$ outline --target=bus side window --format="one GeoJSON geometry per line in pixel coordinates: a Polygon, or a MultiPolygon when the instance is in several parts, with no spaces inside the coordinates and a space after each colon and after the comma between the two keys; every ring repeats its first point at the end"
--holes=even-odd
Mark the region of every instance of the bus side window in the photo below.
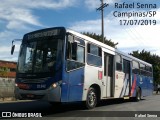
{"type": "Polygon", "coordinates": [[[102,49],[99,47],[90,43],[88,43],[87,46],[87,63],[94,66],[99,67],[103,66],[102,65],[102,49]]]}
{"type": "Polygon", "coordinates": [[[152,67],[146,66],[147,76],[152,77],[152,67]]]}
{"type": "Polygon", "coordinates": [[[139,74],[140,70],[139,69],[139,63],[135,61],[132,61],[132,72],[135,74],[139,74]]]}
{"type": "Polygon", "coordinates": [[[140,64],[140,73],[142,76],[146,76],[145,65],[141,63],[140,64]]]}
{"type": "Polygon", "coordinates": [[[83,46],[79,46],[78,44],[77,51],[77,62],[84,63],[85,61],[84,62],[85,58],[84,60],[85,53],[85,50],[83,46]]]}
{"type": "Polygon", "coordinates": [[[118,71],[122,71],[122,59],[120,55],[116,55],[116,70],[118,71]]]}
{"type": "Polygon", "coordinates": [[[129,75],[130,71],[130,62],[128,60],[124,59],[123,60],[123,71],[124,73],[128,73],[129,75]]]}
{"type": "Polygon", "coordinates": [[[79,68],[84,66],[85,58],[84,60],[85,56],[85,42],[82,40],[78,38],[74,37],[73,38],[73,40],[69,40],[69,39],[73,37],[69,37],[68,38],[68,42],[66,56],[67,54],[67,67],[66,65],[67,71],[68,71],[79,68]]]}

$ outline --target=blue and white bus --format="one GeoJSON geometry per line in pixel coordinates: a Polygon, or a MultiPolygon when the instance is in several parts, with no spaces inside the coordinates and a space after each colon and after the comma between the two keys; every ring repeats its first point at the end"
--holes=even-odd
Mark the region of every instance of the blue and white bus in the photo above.
{"type": "Polygon", "coordinates": [[[17,99],[39,99],[48,101],[52,103],[58,102],[61,103],[81,101],[85,102],[86,107],[90,109],[95,107],[99,100],[119,98],[129,99],[132,98],[136,98],[137,101],[141,99],[142,96],[152,95],[153,87],[153,82],[152,65],[148,63],[131,56],[123,53],[114,48],[100,42],[89,37],[74,31],[67,29],[63,27],[56,27],[52,28],[44,29],[28,33],[24,35],[20,49],[18,60],[18,64],[16,77],[15,84],[15,95],[17,99]]]}

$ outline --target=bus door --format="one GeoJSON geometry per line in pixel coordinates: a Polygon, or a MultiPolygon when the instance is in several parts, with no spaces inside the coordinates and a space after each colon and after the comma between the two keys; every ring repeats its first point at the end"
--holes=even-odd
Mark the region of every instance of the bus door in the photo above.
{"type": "Polygon", "coordinates": [[[114,94],[114,98],[120,98],[121,96],[122,91],[123,87],[124,78],[125,74],[124,73],[122,70],[122,59],[121,55],[118,55],[118,53],[115,57],[115,79],[114,94]]]}
{"type": "Polygon", "coordinates": [[[124,75],[125,73],[124,80],[123,87],[121,95],[122,97],[125,96],[129,96],[129,94],[131,90],[131,69],[129,68],[131,68],[130,64],[131,66],[131,62],[127,60],[123,59],[123,69],[124,75]]]}
{"type": "Polygon", "coordinates": [[[104,61],[104,74],[106,77],[106,92],[107,90],[106,95],[108,97],[113,97],[114,89],[113,90],[114,85],[113,87],[114,83],[113,78],[113,72],[114,74],[113,69],[113,55],[112,55],[105,53],[104,56],[105,54],[104,61]]]}
{"type": "Polygon", "coordinates": [[[118,98],[124,98],[122,97],[127,96],[128,98],[131,88],[131,72],[130,61],[123,59],[123,63],[122,61],[122,57],[120,55],[116,55],[116,65],[115,80],[115,96],[113,97],[118,98]]]}

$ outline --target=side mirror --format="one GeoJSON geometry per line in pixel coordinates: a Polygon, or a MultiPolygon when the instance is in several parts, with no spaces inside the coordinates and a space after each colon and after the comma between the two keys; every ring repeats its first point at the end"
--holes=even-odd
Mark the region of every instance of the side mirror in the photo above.
{"type": "Polygon", "coordinates": [[[13,55],[15,47],[15,45],[12,45],[11,51],[11,55],[13,55]]]}
{"type": "Polygon", "coordinates": [[[16,41],[22,41],[22,39],[16,39],[12,40],[12,46],[11,51],[11,55],[13,55],[15,47],[15,45],[13,43],[16,41]]]}

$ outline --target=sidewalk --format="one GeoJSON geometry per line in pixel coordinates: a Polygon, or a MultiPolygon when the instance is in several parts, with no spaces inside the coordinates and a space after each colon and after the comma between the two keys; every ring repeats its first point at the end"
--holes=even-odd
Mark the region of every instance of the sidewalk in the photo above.
{"type": "Polygon", "coordinates": [[[0,98],[0,103],[7,103],[10,102],[8,103],[13,102],[17,102],[17,100],[13,97],[9,97],[5,98],[0,98]]]}
{"type": "Polygon", "coordinates": [[[160,92],[156,93],[156,91],[153,91],[153,95],[160,95],[160,92]]]}

